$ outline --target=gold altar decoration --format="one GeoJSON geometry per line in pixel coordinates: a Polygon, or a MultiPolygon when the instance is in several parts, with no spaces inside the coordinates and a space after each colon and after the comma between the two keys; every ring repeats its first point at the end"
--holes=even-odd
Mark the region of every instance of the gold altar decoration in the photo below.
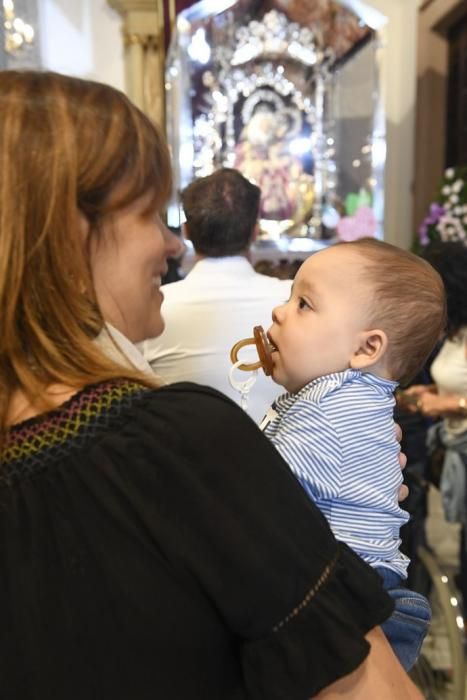
{"type": "Polygon", "coordinates": [[[380,81],[381,29],[387,22],[386,16],[359,3],[346,0],[219,0],[215,2],[199,1],[178,14],[168,53],[166,72],[167,135],[174,154],[174,187],[168,211],[169,224],[176,226],[182,221],[179,193],[192,179],[210,174],[219,167],[234,167],[261,188],[260,217],[261,236],[258,242],[284,249],[311,249],[306,239],[325,243],[358,234],[382,236],[384,209],[384,169],[386,149],[385,121],[380,81]]]}
{"type": "Polygon", "coordinates": [[[32,43],[34,39],[35,33],[33,27],[16,14],[16,8],[13,0],[3,0],[3,19],[5,43],[5,51],[8,53],[13,53],[20,49],[24,46],[32,43]]]}

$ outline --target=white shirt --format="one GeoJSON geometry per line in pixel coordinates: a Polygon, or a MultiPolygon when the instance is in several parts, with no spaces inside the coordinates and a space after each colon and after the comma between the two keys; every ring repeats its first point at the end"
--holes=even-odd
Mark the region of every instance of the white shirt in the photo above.
{"type": "Polygon", "coordinates": [[[398,491],[403,479],[398,459],[400,448],[395,436],[393,419],[395,382],[371,374],[351,369],[317,378],[295,394],[285,394],[277,399],[273,407],[260,426],[279,451],[308,494],[327,518],[336,538],[346,543],[373,567],[382,566],[392,570],[405,579],[408,560],[400,551],[399,529],[410,517],[398,505],[398,491]]]}
{"type": "MultiPolygon", "coordinates": [[[[140,346],[145,357],[156,373],[166,382],[191,381],[216,388],[240,404],[240,393],[231,387],[228,376],[231,367],[230,350],[238,340],[252,336],[254,325],[262,325],[266,330],[271,324],[271,314],[273,307],[285,302],[289,298],[292,281],[279,279],[258,274],[244,256],[206,258],[198,261],[185,279],[162,287],[164,298],[162,313],[166,323],[166,330],[157,338],[146,341],[140,346]]],[[[271,403],[282,390],[259,369],[257,380],[250,392],[248,402],[248,413],[258,423],[271,403]]],[[[239,357],[247,361],[257,358],[254,346],[241,349],[239,357]]],[[[251,374],[237,370],[235,380],[246,381],[251,374]]]]}
{"type": "MultiPolygon", "coordinates": [[[[462,328],[455,338],[445,340],[430,368],[430,373],[436,385],[440,395],[449,394],[455,394],[467,396],[467,328],[462,328]]],[[[467,431],[467,418],[458,416],[444,418],[444,423],[448,434],[457,435],[467,431]]]]}

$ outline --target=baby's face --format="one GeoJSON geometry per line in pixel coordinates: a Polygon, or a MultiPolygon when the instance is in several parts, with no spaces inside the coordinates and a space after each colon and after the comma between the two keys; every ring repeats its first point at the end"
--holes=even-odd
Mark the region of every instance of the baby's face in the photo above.
{"type": "Polygon", "coordinates": [[[272,378],[290,392],[297,392],[313,379],[323,375],[347,369],[354,353],[358,351],[361,332],[367,329],[368,307],[372,300],[369,285],[365,279],[363,260],[355,251],[346,250],[346,246],[336,246],[314,254],[300,267],[294,282],[290,299],[283,305],[275,308],[273,312],[273,323],[267,334],[276,349],[272,354],[274,366],[272,378]]]}

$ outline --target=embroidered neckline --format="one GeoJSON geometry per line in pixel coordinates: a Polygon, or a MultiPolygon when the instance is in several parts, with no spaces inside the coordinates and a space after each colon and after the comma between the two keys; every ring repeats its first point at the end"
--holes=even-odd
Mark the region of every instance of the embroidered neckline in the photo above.
{"type": "Polygon", "coordinates": [[[0,471],[0,481],[9,482],[12,477],[31,472],[43,467],[43,463],[48,461],[48,457],[62,454],[82,445],[84,441],[106,427],[138,399],[148,391],[147,387],[127,379],[117,379],[85,387],[56,408],[12,426],[8,432],[3,450],[0,471]]]}

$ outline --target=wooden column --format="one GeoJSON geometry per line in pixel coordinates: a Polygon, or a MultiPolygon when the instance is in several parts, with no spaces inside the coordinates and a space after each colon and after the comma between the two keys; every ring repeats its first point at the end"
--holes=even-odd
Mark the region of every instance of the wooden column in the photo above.
{"type": "Polygon", "coordinates": [[[130,99],[164,130],[165,123],[164,72],[165,64],[163,0],[107,0],[109,5],[121,14],[123,21],[122,31],[125,50],[125,73],[126,91],[130,99]]]}

